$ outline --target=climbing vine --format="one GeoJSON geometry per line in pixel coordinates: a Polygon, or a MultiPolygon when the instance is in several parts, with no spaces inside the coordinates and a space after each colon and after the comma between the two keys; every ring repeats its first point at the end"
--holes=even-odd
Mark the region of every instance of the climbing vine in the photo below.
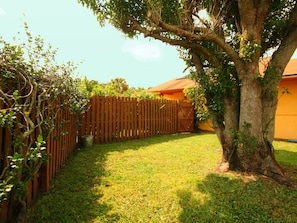
{"type": "Polygon", "coordinates": [[[12,139],[10,144],[2,148],[2,159],[0,159],[0,202],[7,199],[12,193],[16,201],[21,205],[23,212],[26,208],[26,203],[25,201],[28,183],[39,170],[42,164],[46,163],[49,156],[46,152],[46,140],[54,128],[60,123],[55,122],[60,110],[69,109],[70,113],[80,114],[86,111],[88,100],[79,90],[76,81],[71,77],[76,68],[73,64],[69,62],[65,64],[57,64],[55,60],[56,50],[52,50],[51,45],[45,46],[44,40],[40,37],[33,37],[28,30],[27,24],[25,22],[25,30],[28,38],[28,42],[19,44],[10,44],[0,38],[0,127],[9,133],[12,139]]]}
{"type": "Polygon", "coordinates": [[[186,95],[192,100],[195,106],[197,116],[200,121],[204,121],[208,120],[211,115],[223,116],[225,111],[224,100],[225,97],[234,96],[237,92],[238,84],[238,80],[234,73],[236,74],[234,67],[230,65],[225,67],[225,70],[220,67],[210,70],[202,70],[198,72],[192,72],[192,78],[197,82],[197,86],[191,89],[185,91],[186,95]]]}

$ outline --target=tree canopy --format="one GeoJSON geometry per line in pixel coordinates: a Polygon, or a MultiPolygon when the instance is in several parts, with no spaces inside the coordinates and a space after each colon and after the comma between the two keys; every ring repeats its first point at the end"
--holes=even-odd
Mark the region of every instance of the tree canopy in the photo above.
{"type": "Polygon", "coordinates": [[[126,97],[141,98],[156,98],[157,96],[156,94],[148,92],[148,90],[144,88],[138,88],[130,87],[125,79],[119,77],[111,79],[109,82],[105,83],[99,83],[98,81],[94,80],[89,80],[85,77],[82,79],[78,79],[80,90],[90,97],[95,96],[93,95],[106,96],[126,97]]]}

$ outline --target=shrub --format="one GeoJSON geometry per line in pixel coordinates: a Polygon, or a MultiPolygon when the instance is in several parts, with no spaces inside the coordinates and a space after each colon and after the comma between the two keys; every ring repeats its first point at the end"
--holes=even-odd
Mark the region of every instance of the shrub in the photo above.
{"type": "Polygon", "coordinates": [[[12,137],[12,145],[4,149],[4,161],[0,163],[0,202],[8,198],[13,190],[14,197],[21,206],[23,211],[26,209],[26,194],[27,184],[38,171],[42,164],[47,161],[48,155],[45,150],[45,141],[58,123],[56,121],[57,116],[61,110],[67,108],[73,113],[78,114],[83,113],[87,108],[88,99],[78,90],[76,81],[71,77],[76,68],[73,63],[57,64],[55,60],[57,50],[53,50],[50,44],[46,47],[41,37],[33,37],[28,30],[27,24],[25,22],[25,29],[28,39],[28,43],[17,44],[13,45],[8,43],[1,38],[0,43],[1,47],[0,52],[0,128],[4,128],[9,132],[12,137]]]}

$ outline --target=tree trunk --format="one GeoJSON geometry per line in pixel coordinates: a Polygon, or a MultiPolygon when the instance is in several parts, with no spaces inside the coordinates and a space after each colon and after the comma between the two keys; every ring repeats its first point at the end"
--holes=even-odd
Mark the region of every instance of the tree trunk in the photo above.
{"type": "MultiPolygon", "coordinates": [[[[222,159],[218,168],[219,171],[233,170],[237,170],[245,172],[253,172],[270,177],[280,183],[288,185],[292,185],[290,179],[286,177],[280,166],[275,159],[272,143],[272,140],[267,138],[267,131],[275,130],[273,128],[269,128],[263,131],[263,123],[267,122],[262,105],[262,89],[258,80],[249,72],[257,73],[250,69],[249,65],[249,70],[240,76],[245,77],[241,80],[240,93],[240,109],[237,110],[236,103],[232,103],[231,97],[225,100],[225,113],[224,124],[213,118],[215,130],[220,140],[223,150],[222,159]]],[[[275,112],[276,105],[271,108],[275,112]]],[[[253,68],[257,69],[257,65],[253,68]]]]}
{"type": "Polygon", "coordinates": [[[236,92],[234,95],[230,95],[224,99],[225,109],[224,115],[224,119],[219,122],[217,118],[212,117],[213,125],[214,129],[219,139],[220,143],[222,147],[222,157],[218,165],[217,169],[221,172],[225,172],[231,169],[235,169],[238,165],[238,160],[236,156],[234,144],[234,132],[238,130],[239,113],[238,100],[237,98],[238,96],[236,92]]]}

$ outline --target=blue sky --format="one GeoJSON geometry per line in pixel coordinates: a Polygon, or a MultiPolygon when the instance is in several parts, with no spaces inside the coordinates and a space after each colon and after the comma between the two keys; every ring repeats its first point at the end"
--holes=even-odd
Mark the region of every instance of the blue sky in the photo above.
{"type": "MultiPolygon", "coordinates": [[[[183,71],[186,67],[184,61],[180,59],[176,49],[159,41],[148,39],[140,38],[133,40],[125,38],[123,34],[109,25],[104,27],[100,27],[95,17],[91,11],[79,4],[74,0],[0,0],[0,25],[1,29],[0,34],[6,41],[12,42],[12,37],[18,36],[18,32],[24,33],[23,21],[26,21],[29,26],[29,31],[35,36],[39,35],[44,38],[46,42],[51,44],[54,48],[58,48],[58,61],[63,62],[72,61],[78,64],[79,77],[87,76],[89,80],[96,80],[102,83],[107,83],[110,79],[118,77],[125,78],[130,87],[153,87],[172,79],[187,75],[183,71]]],[[[296,51],[293,57],[297,56],[296,51]]]]}
{"type": "Polygon", "coordinates": [[[127,38],[119,31],[109,25],[104,27],[100,27],[95,17],[91,11],[79,4],[74,0],[0,0],[0,25],[1,29],[0,34],[5,40],[12,43],[12,37],[18,37],[18,32],[24,33],[23,22],[26,21],[29,27],[29,31],[35,36],[39,35],[44,38],[45,42],[50,43],[54,48],[58,48],[58,61],[63,62],[72,61],[76,63],[83,62],[78,66],[79,77],[87,76],[89,80],[96,80],[102,83],[106,83],[113,78],[120,77],[125,78],[130,87],[142,87],[146,88],[156,86],[169,80],[184,76],[188,73],[183,73],[184,68],[186,67],[184,61],[180,59],[176,49],[159,41],[140,38],[133,40],[127,38]]]}

